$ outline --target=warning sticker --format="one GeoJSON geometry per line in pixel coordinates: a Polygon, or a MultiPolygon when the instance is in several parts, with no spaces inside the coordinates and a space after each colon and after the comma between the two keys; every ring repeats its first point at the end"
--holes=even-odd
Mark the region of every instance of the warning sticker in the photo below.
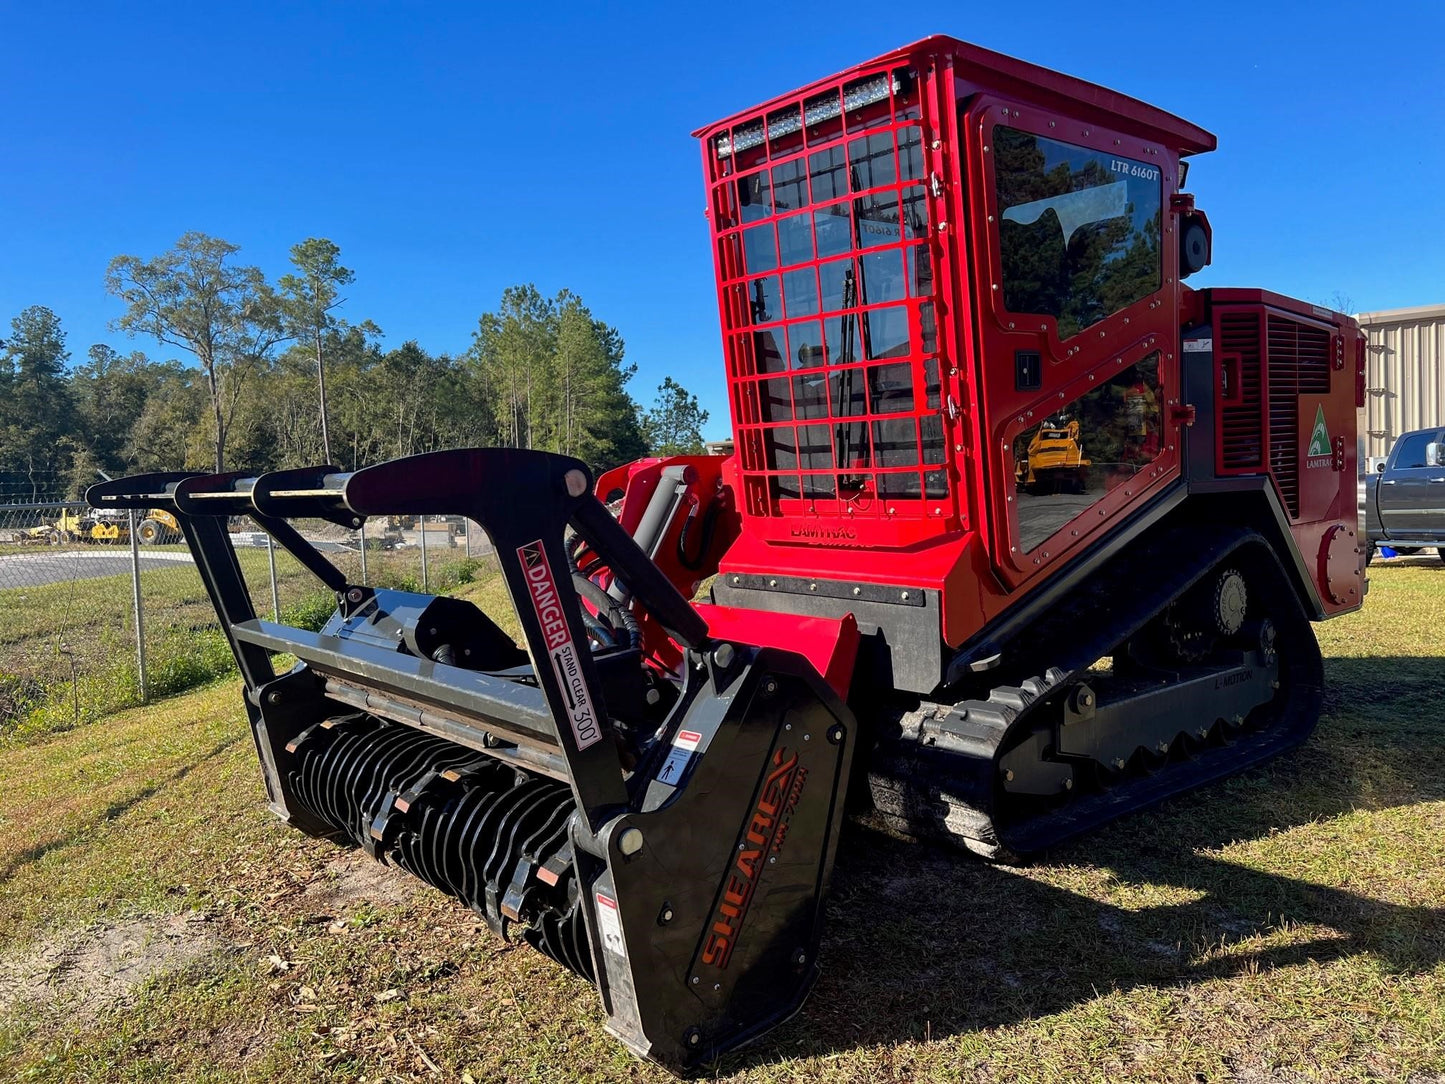
{"type": "Polygon", "coordinates": [[[578,750],[586,749],[600,739],[601,733],[588,688],[583,678],[577,650],[557,594],[555,581],[541,539],[517,548],[527,583],[529,594],[546,643],[549,662],[566,701],[570,727],[578,750]]]}
{"type": "Polygon", "coordinates": [[[598,924],[604,948],[625,960],[626,954],[617,902],[602,892],[597,892],[595,895],[598,924]]]}
{"type": "Polygon", "coordinates": [[[1213,349],[1213,342],[1212,338],[1184,339],[1182,345],[1183,352],[1187,353],[1194,352],[1211,352],[1213,349]]]}
{"type": "Polygon", "coordinates": [[[692,758],[702,739],[701,733],[683,729],[677,733],[671,744],[671,749],[656,777],[659,782],[674,784],[678,783],[686,772],[692,758]]]}

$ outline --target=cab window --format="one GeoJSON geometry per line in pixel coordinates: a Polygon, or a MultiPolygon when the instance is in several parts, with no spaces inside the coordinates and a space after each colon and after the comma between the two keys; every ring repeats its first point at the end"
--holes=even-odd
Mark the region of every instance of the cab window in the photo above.
{"type": "Polygon", "coordinates": [[[1115,375],[1015,437],[1013,447],[1019,548],[1026,552],[1032,551],[1058,530],[1118,486],[1129,482],[1158,457],[1162,442],[1162,392],[1159,376],[1159,353],[1154,353],[1115,375]]]}
{"type": "Polygon", "coordinates": [[[1065,339],[1158,290],[1161,284],[1161,172],[1158,166],[1078,146],[1000,125],[992,131],[1004,308],[1013,313],[1054,316],[1060,338],[1065,339]]]}
{"type": "Polygon", "coordinates": [[[1436,440],[1436,432],[1423,432],[1402,437],[1399,443],[1393,469],[1423,468],[1428,466],[1427,459],[1427,447],[1436,440]]]}

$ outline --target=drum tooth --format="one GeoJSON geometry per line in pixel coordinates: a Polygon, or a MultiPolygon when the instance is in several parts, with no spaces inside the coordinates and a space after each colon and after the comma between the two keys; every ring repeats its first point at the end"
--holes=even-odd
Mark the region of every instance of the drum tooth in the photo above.
{"type": "Polygon", "coordinates": [[[509,931],[582,976],[592,978],[590,951],[573,883],[568,825],[576,808],[569,788],[555,781],[527,774],[434,736],[360,714],[318,725],[290,742],[287,774],[292,797],[317,819],[365,848],[373,857],[396,865],[474,909],[495,932],[509,931]],[[548,880],[537,879],[536,871],[548,864],[548,880]],[[510,888],[513,894],[504,917],[501,907],[510,888]]]}

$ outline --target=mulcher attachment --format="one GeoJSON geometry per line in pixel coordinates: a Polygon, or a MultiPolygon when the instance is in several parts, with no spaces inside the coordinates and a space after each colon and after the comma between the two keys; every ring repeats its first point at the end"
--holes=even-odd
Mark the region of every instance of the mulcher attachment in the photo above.
{"type": "MultiPolygon", "coordinates": [[[[100,484],[87,494],[96,508],[163,508],[175,512],[246,679],[246,703],[272,808],[302,830],[352,845],[410,872],[475,909],[498,935],[520,938],[599,986],[613,1032],[635,1052],[678,1069],[712,1058],[760,1034],[797,1010],[816,974],[824,894],[832,865],[857,730],[851,714],[809,661],[790,651],[711,639],[706,622],[592,494],[592,477],[579,461],[541,453],[491,448],[433,453],[346,474],[328,466],[263,475],[151,475],[100,484]],[[313,516],[354,527],[371,515],[462,514],[481,524],[492,541],[525,636],[526,653],[471,603],[351,584],[285,520],[313,516]],[[247,513],[336,593],[338,610],[320,634],[256,619],[225,525],[228,516],[247,513]],[[675,672],[645,662],[635,613],[664,629],[683,657],[675,672]],[[578,601],[603,597],[597,580],[624,588],[632,609],[578,601]],[[271,667],[277,652],[300,660],[281,677],[271,667]],[[586,574],[575,561],[585,543],[586,574]]],[[[854,626],[838,622],[838,645],[854,626]]]]}

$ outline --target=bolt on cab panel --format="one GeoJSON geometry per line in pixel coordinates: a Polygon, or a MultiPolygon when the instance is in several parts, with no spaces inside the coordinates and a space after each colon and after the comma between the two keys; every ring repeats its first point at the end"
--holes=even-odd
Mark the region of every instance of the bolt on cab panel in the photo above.
{"type": "Polygon", "coordinates": [[[991,551],[1005,583],[1020,586],[1112,527],[1114,518],[1179,478],[1178,422],[1169,415],[1179,396],[1174,226],[1164,212],[1174,187],[1177,154],[1152,141],[1097,122],[1086,109],[1051,108],[1002,96],[966,82],[956,88],[963,153],[969,159],[972,253],[979,286],[977,377],[984,405],[991,551]],[[1045,492],[1015,485],[1018,468],[1040,429],[1078,422],[1084,451],[1099,464],[1073,492],[1045,492]]]}

